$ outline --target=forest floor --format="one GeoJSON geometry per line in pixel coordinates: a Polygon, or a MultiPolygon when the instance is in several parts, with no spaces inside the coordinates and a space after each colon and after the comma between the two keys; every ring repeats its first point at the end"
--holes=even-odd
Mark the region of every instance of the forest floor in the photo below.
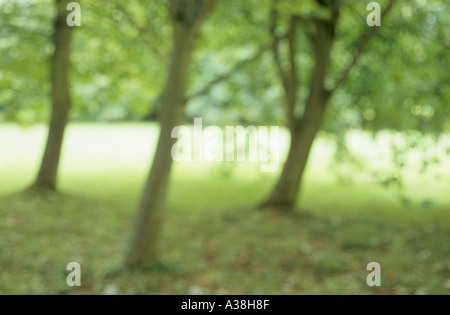
{"type": "Polygon", "coordinates": [[[153,142],[157,136],[156,127],[142,124],[94,125],[78,124],[69,127],[60,173],[60,193],[37,194],[23,191],[32,181],[36,173],[46,129],[39,127],[22,129],[14,125],[0,126],[0,294],[450,294],[450,200],[447,181],[450,177],[448,165],[436,166],[436,175],[444,176],[444,183],[431,176],[409,177],[402,199],[396,191],[362,179],[341,183],[336,177],[325,157],[329,153],[325,141],[320,140],[316,147],[303,187],[301,207],[291,214],[278,214],[255,210],[255,206],[267,195],[277,176],[258,173],[257,168],[177,164],[174,169],[164,230],[161,239],[161,265],[128,272],[122,266],[140,193],[148,171],[153,142]],[[381,266],[382,287],[368,288],[366,265],[377,261],[381,266]],[[66,265],[77,261],[81,266],[81,287],[68,287],[66,265]]]}

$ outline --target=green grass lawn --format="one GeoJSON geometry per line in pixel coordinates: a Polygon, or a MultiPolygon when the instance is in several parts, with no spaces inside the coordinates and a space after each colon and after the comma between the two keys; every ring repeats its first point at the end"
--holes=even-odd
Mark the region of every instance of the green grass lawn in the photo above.
{"type": "MultiPolygon", "coordinates": [[[[11,125],[0,126],[0,294],[300,294],[450,294],[450,205],[449,186],[450,170],[448,163],[439,165],[426,176],[409,172],[404,193],[411,201],[403,204],[395,192],[381,187],[361,178],[345,185],[338,183],[328,164],[331,150],[325,139],[321,139],[315,147],[304,185],[300,209],[292,214],[278,215],[253,209],[271,189],[276,176],[258,173],[258,168],[251,165],[238,165],[233,173],[226,172],[217,164],[177,164],[174,169],[165,226],[161,241],[162,264],[147,270],[127,271],[121,268],[140,192],[147,174],[158,129],[153,125],[137,124],[97,125],[77,124],[69,127],[64,149],[59,182],[62,193],[39,195],[23,191],[32,181],[36,174],[46,130],[40,126],[24,129],[11,125]],[[382,270],[382,287],[370,289],[366,284],[367,264],[374,261],[380,263],[382,270]],[[80,263],[82,270],[82,287],[74,288],[66,286],[67,264],[73,261],[80,263]]],[[[373,148],[369,155],[375,155],[377,148],[373,148]]]]}

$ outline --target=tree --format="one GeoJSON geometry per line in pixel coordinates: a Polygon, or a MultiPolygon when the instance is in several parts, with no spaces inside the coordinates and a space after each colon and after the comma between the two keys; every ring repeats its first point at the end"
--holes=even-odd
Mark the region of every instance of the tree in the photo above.
{"type": "Polygon", "coordinates": [[[56,185],[57,173],[60,160],[61,150],[62,144],[71,106],[71,102],[69,82],[70,54],[70,49],[72,34],[72,28],[66,24],[66,20],[68,0],[55,0],[55,4],[57,12],[54,24],[54,30],[53,39],[54,49],[51,61],[51,82],[52,112],[46,147],[42,162],[40,168],[34,187],[52,190],[56,190],[56,185]]]}
{"type": "Polygon", "coordinates": [[[133,233],[125,264],[131,268],[158,262],[157,240],[161,230],[171,169],[173,162],[171,155],[171,148],[175,142],[171,135],[173,128],[183,123],[184,119],[184,108],[190,73],[190,68],[195,48],[195,43],[204,20],[213,9],[217,0],[171,0],[170,9],[173,32],[173,50],[168,75],[161,102],[161,114],[160,121],[161,129],[154,159],[148,179],[143,192],[137,216],[135,221],[133,233]]]}
{"type": "MultiPolygon", "coordinates": [[[[342,5],[341,1],[314,0],[320,13],[312,16],[291,15],[289,23],[288,49],[289,53],[287,71],[282,64],[278,44],[274,49],[274,57],[285,93],[286,112],[287,120],[291,135],[291,140],[289,153],[281,175],[275,187],[269,197],[261,206],[281,211],[292,211],[295,205],[304,173],[312,146],[317,134],[320,129],[328,106],[333,95],[343,84],[376,33],[377,28],[373,28],[359,40],[359,46],[350,63],[332,88],[326,87],[326,80],[330,73],[332,47],[336,40],[339,17],[342,5]],[[296,30],[299,23],[313,28],[314,33],[309,36],[312,46],[312,53],[314,62],[309,81],[309,91],[301,114],[297,114],[296,108],[298,101],[298,79],[296,59],[296,30]]],[[[275,36],[277,27],[278,15],[274,8],[272,12],[272,20],[271,33],[275,36]]],[[[383,16],[390,11],[395,0],[392,0],[383,12],[383,16]]]]}

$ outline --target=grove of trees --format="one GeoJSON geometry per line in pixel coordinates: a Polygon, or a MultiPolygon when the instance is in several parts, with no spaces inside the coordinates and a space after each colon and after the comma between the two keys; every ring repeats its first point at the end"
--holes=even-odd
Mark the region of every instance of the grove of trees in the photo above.
{"type": "Polygon", "coordinates": [[[160,133],[151,170],[142,193],[125,262],[126,267],[132,268],[159,262],[158,241],[162,227],[172,166],[171,148],[176,140],[170,136],[174,127],[190,122],[193,117],[202,117],[210,124],[283,124],[290,132],[290,146],[286,161],[271,193],[255,206],[278,212],[292,212],[298,204],[302,181],[312,146],[320,129],[328,131],[341,139],[349,129],[368,130],[375,133],[386,129],[414,134],[417,140],[426,133],[436,137],[450,130],[448,51],[450,44],[448,2],[441,0],[380,0],[382,26],[369,27],[366,22],[368,2],[348,0],[194,0],[110,1],[106,3],[90,0],[81,2],[82,26],[73,28],[66,24],[68,0],[0,1],[0,117],[0,121],[13,121],[27,124],[49,120],[49,133],[40,169],[33,188],[57,190],[57,174],[65,128],[69,120],[111,121],[159,119],[160,133]]]}

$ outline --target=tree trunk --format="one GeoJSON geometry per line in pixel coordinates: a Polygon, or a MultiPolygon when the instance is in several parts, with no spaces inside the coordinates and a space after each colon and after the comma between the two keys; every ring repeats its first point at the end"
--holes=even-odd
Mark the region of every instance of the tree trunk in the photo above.
{"type": "Polygon", "coordinates": [[[297,123],[291,133],[291,141],[289,153],[281,175],[278,182],[268,200],[263,203],[262,207],[267,207],[279,211],[292,211],[295,205],[304,173],[313,143],[322,122],[326,106],[326,101],[322,100],[315,103],[317,105],[312,106],[314,110],[306,117],[302,123],[297,123]]]}
{"type": "Polygon", "coordinates": [[[316,32],[315,43],[315,64],[310,91],[303,116],[295,121],[294,125],[291,129],[291,144],[288,156],[281,175],[274,189],[269,197],[261,206],[263,208],[268,208],[279,211],[293,211],[296,203],[304,173],[315,137],[320,129],[326,109],[331,94],[325,88],[325,80],[329,66],[331,49],[334,39],[334,30],[336,21],[315,20],[316,32]]]}
{"type": "Polygon", "coordinates": [[[63,0],[56,0],[57,12],[57,16],[55,20],[53,40],[54,44],[54,52],[51,61],[52,108],[51,118],[48,136],[45,151],[38,175],[34,186],[40,188],[56,190],[56,180],[65,129],[68,119],[71,104],[69,88],[70,47],[72,30],[66,23],[66,6],[69,1],[63,0]]]}
{"type": "Polygon", "coordinates": [[[202,23],[208,14],[213,10],[216,0],[171,0],[171,14],[173,21],[173,49],[169,72],[161,103],[161,130],[153,163],[148,180],[144,189],[135,223],[130,245],[124,265],[129,268],[135,268],[141,266],[154,264],[158,262],[158,239],[161,231],[171,170],[173,159],[171,155],[171,150],[176,141],[171,136],[173,128],[184,123],[184,108],[189,78],[189,73],[196,39],[202,23]]]}
{"type": "Polygon", "coordinates": [[[197,31],[197,27],[188,27],[182,23],[178,22],[174,25],[173,38],[174,48],[168,77],[162,98],[161,117],[161,130],[152,168],[146,185],[143,192],[141,201],[135,223],[131,243],[125,263],[127,267],[137,267],[141,265],[148,265],[156,263],[158,259],[157,242],[161,229],[171,169],[173,162],[171,154],[171,149],[177,139],[172,139],[171,135],[173,128],[184,123],[184,104],[188,85],[189,73],[197,31]]]}

